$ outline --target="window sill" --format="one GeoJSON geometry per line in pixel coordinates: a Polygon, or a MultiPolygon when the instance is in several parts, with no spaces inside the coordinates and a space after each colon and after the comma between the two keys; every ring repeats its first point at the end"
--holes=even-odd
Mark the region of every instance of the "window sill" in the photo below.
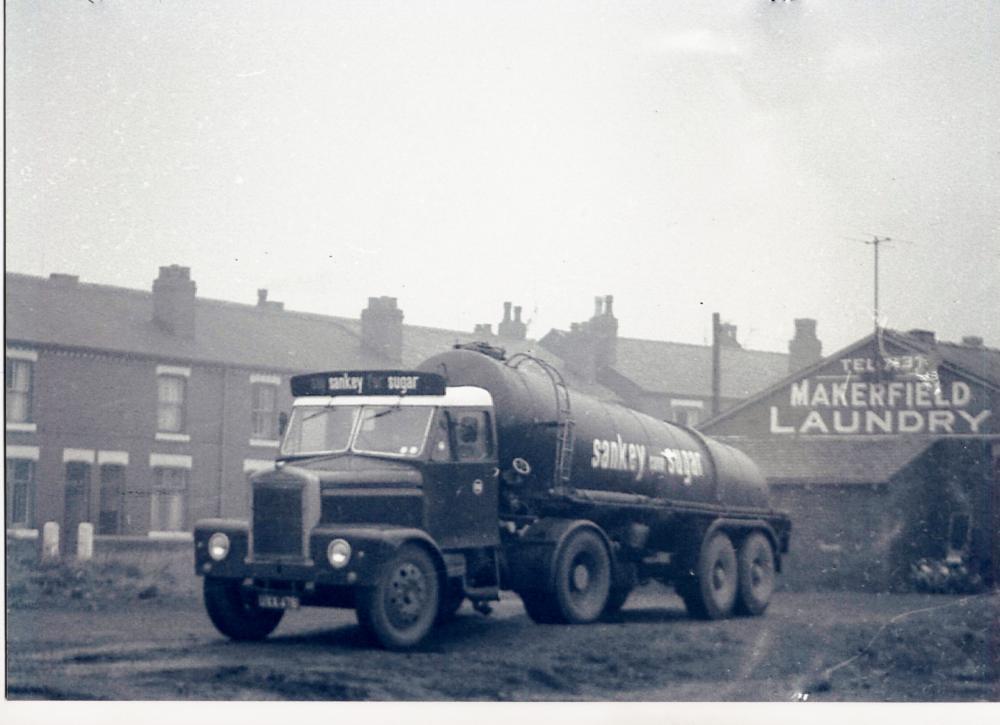
{"type": "Polygon", "coordinates": [[[191,441],[190,434],[161,432],[157,432],[154,438],[158,441],[181,442],[186,443],[191,441]]]}
{"type": "Polygon", "coordinates": [[[279,444],[279,440],[260,439],[256,438],[252,438],[248,441],[250,446],[257,447],[278,448],[279,444]]]}
{"type": "Polygon", "coordinates": [[[37,540],[39,537],[39,531],[36,529],[11,527],[7,529],[6,534],[7,538],[22,540],[37,540]]]}
{"type": "Polygon", "coordinates": [[[6,422],[6,431],[11,432],[20,432],[33,433],[37,432],[37,423],[19,422],[6,422]]]}
{"type": "Polygon", "coordinates": [[[148,532],[148,539],[163,541],[193,541],[193,535],[191,532],[183,531],[152,531],[148,532]]]}

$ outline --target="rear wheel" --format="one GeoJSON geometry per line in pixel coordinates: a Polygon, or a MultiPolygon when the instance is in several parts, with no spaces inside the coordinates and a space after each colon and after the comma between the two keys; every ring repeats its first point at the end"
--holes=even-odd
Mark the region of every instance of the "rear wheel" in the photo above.
{"type": "Polygon", "coordinates": [[[773,550],[770,542],[766,536],[759,532],[753,532],[745,539],[739,550],[737,558],[738,580],[738,592],[736,602],[736,608],[739,613],[755,616],[763,613],[768,605],[775,586],[775,563],[773,550]]]}
{"type": "Polygon", "coordinates": [[[723,532],[717,531],[706,538],[701,548],[695,570],[696,574],[694,579],[682,584],[678,589],[690,614],[699,618],[718,619],[729,616],[732,612],[735,604],[738,586],[737,562],[736,555],[729,536],[723,532]]]}
{"type": "Polygon", "coordinates": [[[203,588],[203,594],[206,610],[213,624],[219,632],[234,640],[250,641],[265,639],[277,626],[285,613],[281,610],[262,609],[257,603],[250,592],[245,591],[239,580],[205,577],[203,588]]]}
{"type": "Polygon", "coordinates": [[[420,546],[413,544],[403,544],[383,567],[375,585],[357,591],[357,616],[362,628],[371,633],[385,648],[398,650],[417,646],[429,632],[438,616],[440,600],[440,586],[436,569],[430,555],[420,546]]]}

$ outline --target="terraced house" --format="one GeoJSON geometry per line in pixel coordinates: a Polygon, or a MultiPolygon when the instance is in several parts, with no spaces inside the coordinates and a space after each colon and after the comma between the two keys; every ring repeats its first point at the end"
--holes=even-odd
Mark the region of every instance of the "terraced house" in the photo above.
{"type": "MultiPolygon", "coordinates": [[[[78,523],[91,522],[98,537],[185,538],[194,520],[214,516],[247,516],[246,476],[273,461],[290,403],[289,376],[311,370],[411,367],[455,344],[484,341],[513,353],[530,352],[559,368],[572,388],[669,417],[693,424],[706,405],[712,351],[707,347],[619,338],[609,297],[592,319],[563,334],[555,330],[540,341],[529,340],[520,309],[506,302],[496,331],[487,323],[467,332],[405,324],[395,297],[372,297],[357,319],[289,311],[260,289],[255,305],[199,298],[188,267],[163,266],[149,291],[83,283],[75,276],[55,273],[46,278],[10,273],[6,274],[6,527],[9,535],[32,538],[47,520],[61,524],[63,551],[73,551],[78,523]]],[[[723,372],[725,399],[730,404],[787,373],[789,355],[741,350],[733,338],[723,372]]]]}

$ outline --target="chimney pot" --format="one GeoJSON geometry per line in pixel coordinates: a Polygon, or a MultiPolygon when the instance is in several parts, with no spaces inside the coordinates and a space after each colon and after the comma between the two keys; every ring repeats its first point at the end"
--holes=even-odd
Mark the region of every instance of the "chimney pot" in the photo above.
{"type": "Polygon", "coordinates": [[[522,306],[514,306],[514,321],[521,322],[522,306]]]}
{"type": "Polygon", "coordinates": [[[599,296],[594,297],[595,302],[595,306],[594,317],[600,317],[602,314],[603,298],[599,296]]]}
{"type": "Polygon", "coordinates": [[[257,290],[258,306],[264,306],[267,301],[268,291],[267,289],[262,288],[257,290]]]}
{"type": "Polygon", "coordinates": [[[817,320],[810,318],[797,318],[794,320],[795,332],[795,338],[814,338],[816,335],[817,320]]]}
{"type": "Polygon", "coordinates": [[[605,295],[605,305],[604,314],[607,316],[613,316],[613,303],[614,299],[613,295],[605,295]]]}
{"type": "Polygon", "coordinates": [[[511,319],[511,311],[512,303],[506,300],[503,304],[504,311],[503,322],[509,322],[511,319]]]}

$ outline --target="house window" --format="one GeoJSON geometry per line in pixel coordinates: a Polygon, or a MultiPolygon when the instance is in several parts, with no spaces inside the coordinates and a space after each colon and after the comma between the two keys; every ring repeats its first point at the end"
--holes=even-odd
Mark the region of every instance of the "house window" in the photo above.
{"type": "Polygon", "coordinates": [[[104,535],[116,535],[122,533],[124,501],[125,493],[125,466],[116,464],[102,464],[100,468],[100,485],[98,529],[97,533],[104,535]]]}
{"type": "Polygon", "coordinates": [[[267,383],[254,383],[251,387],[251,407],[252,437],[256,439],[269,440],[276,440],[278,436],[277,423],[277,386],[267,383]]]}
{"type": "Polygon", "coordinates": [[[5,389],[6,421],[14,423],[26,423],[32,421],[32,399],[33,361],[26,359],[15,358],[8,356],[6,360],[5,379],[5,389]]]}
{"type": "Polygon", "coordinates": [[[34,520],[35,490],[34,471],[34,464],[32,460],[11,458],[6,460],[6,482],[7,498],[6,502],[7,518],[7,525],[11,527],[19,527],[32,528],[34,520]]]}
{"type": "Polygon", "coordinates": [[[676,407],[672,409],[673,418],[673,422],[689,427],[693,427],[698,424],[700,411],[695,408],[688,408],[676,407]]]}
{"type": "Polygon", "coordinates": [[[159,375],[158,380],[158,431],[172,433],[179,433],[183,431],[185,426],[186,378],[181,376],[169,375],[159,375]]]}
{"type": "Polygon", "coordinates": [[[154,468],[154,486],[151,496],[150,531],[184,531],[186,521],[186,499],[189,475],[189,471],[184,468],[154,468]]]}

